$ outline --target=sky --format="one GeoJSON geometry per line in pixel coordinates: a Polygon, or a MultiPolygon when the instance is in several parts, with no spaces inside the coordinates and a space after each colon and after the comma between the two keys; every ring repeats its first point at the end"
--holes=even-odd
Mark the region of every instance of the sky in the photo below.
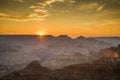
{"type": "Polygon", "coordinates": [[[120,0],[0,0],[0,35],[6,34],[9,35],[22,35],[26,34],[30,35],[43,33],[53,35],[55,36],[60,35],[64,35],[64,34],[68,35],[72,37],[81,36],[79,35],[88,36],[120,36],[120,0]]]}

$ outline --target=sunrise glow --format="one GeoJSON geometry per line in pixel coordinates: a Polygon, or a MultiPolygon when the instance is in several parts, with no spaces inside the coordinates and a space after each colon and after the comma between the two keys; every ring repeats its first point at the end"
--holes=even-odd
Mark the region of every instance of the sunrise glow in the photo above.
{"type": "Polygon", "coordinates": [[[85,37],[94,36],[120,36],[120,24],[119,13],[119,9],[118,5],[120,4],[119,0],[0,0],[0,35],[6,34],[9,35],[34,35],[37,31],[37,35],[46,35],[46,31],[47,29],[47,33],[55,36],[58,35],[64,34],[68,35],[72,37],[76,37],[80,35],[87,36],[85,37]],[[42,32],[41,30],[42,28],[42,32]],[[45,32],[44,30],[45,28],[45,32]]]}
{"type": "Polygon", "coordinates": [[[44,31],[39,31],[35,34],[41,36],[47,35],[46,34],[46,32],[44,31]]]}

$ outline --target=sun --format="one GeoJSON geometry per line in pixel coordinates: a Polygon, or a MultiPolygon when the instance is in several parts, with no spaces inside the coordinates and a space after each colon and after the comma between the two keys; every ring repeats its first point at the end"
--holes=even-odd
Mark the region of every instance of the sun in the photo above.
{"type": "Polygon", "coordinates": [[[40,37],[41,36],[43,36],[47,33],[43,32],[39,32],[40,37]]]}
{"type": "Polygon", "coordinates": [[[41,36],[45,35],[45,33],[41,32],[38,34],[41,36]]]}
{"type": "Polygon", "coordinates": [[[42,36],[46,35],[46,33],[42,31],[38,31],[40,32],[37,32],[37,35],[42,36]]]}
{"type": "Polygon", "coordinates": [[[39,31],[35,34],[37,34],[39,39],[41,40],[45,40],[45,38],[46,32],[44,31],[39,31]]]}

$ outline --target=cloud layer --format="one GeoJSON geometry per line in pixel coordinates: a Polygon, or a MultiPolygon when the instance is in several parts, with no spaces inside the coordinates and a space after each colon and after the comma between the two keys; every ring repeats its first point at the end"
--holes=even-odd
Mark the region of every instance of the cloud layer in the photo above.
{"type": "MultiPolygon", "coordinates": [[[[62,14],[60,15],[65,14],[75,14],[77,13],[81,15],[82,13],[86,13],[86,14],[91,12],[93,13],[97,13],[97,14],[101,12],[108,11],[108,12],[112,10],[118,12],[116,13],[120,12],[118,10],[119,6],[120,8],[119,4],[120,4],[119,0],[103,0],[97,1],[99,0],[28,0],[30,1],[26,0],[0,0],[0,19],[8,20],[21,21],[38,20],[45,20],[46,17],[51,15],[54,16],[53,14],[62,14]]],[[[114,15],[114,13],[111,14],[114,15]]]]}

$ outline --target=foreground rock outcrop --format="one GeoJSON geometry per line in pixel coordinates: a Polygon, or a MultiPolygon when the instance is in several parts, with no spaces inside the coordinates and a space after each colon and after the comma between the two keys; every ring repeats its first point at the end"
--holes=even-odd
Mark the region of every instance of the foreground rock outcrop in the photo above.
{"type": "Polygon", "coordinates": [[[19,71],[16,71],[12,73],[2,77],[1,78],[0,80],[120,80],[120,69],[118,63],[115,67],[115,65],[112,65],[108,63],[97,64],[96,62],[94,63],[80,64],[72,65],[65,67],[61,69],[59,69],[52,71],[46,68],[41,66],[39,63],[40,62],[35,61],[31,63],[27,66],[27,67],[19,71]],[[117,67],[119,68],[114,68],[117,67]]]}
{"type": "Polygon", "coordinates": [[[21,70],[13,72],[13,73],[6,75],[8,76],[4,76],[0,79],[3,80],[53,80],[51,79],[50,79],[49,75],[50,77],[52,73],[50,72],[52,71],[44,67],[42,67],[38,61],[33,61],[33,62],[28,65],[28,66],[21,70]]]}

